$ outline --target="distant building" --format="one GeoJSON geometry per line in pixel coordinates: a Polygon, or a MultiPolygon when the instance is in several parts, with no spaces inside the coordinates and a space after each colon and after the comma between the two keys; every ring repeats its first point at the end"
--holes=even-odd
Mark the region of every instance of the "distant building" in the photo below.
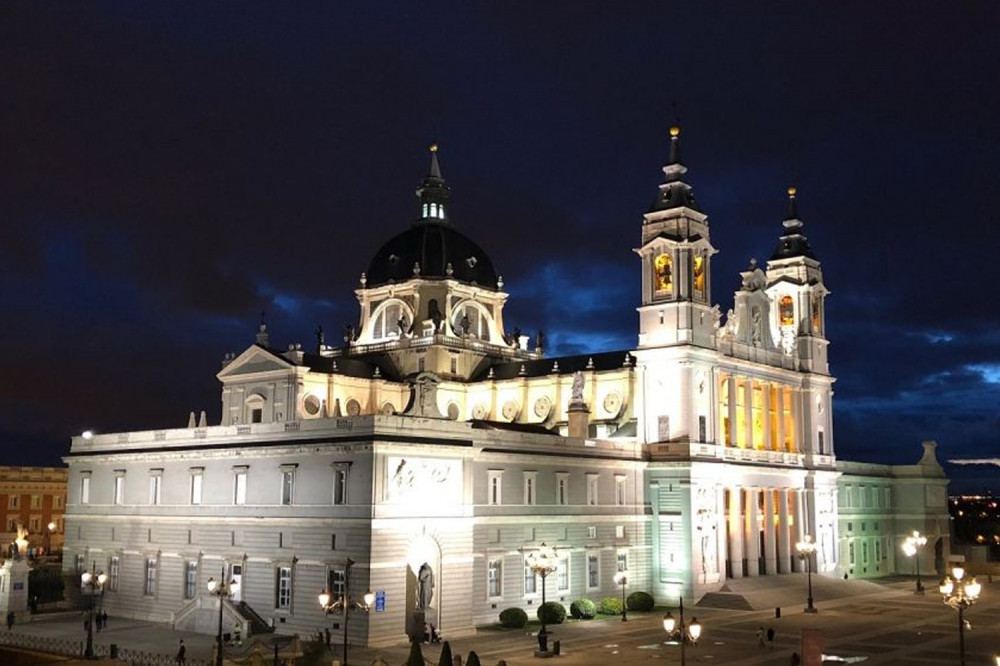
{"type": "Polygon", "coordinates": [[[3,513],[2,531],[0,537],[5,549],[18,535],[18,525],[23,526],[28,532],[29,547],[33,549],[41,548],[46,551],[58,552],[62,550],[64,538],[64,515],[66,508],[68,469],[51,467],[0,466],[0,509],[3,513]]]}
{"type": "MultiPolygon", "coordinates": [[[[664,182],[634,230],[640,267],[637,347],[546,359],[543,340],[504,325],[505,284],[486,253],[452,224],[448,189],[434,152],[429,173],[419,187],[417,220],[378,249],[355,288],[360,318],[330,345],[320,330],[314,345],[275,348],[262,322],[254,346],[226,357],[220,372],[222,416],[215,426],[192,415],[187,428],[75,437],[66,460],[71,469],[68,550],[79,568],[94,560],[109,574],[104,604],[112,612],[212,632],[217,620],[205,583],[210,576],[234,582],[234,599],[225,622],[307,633],[328,626],[315,597],[324,588],[343,594],[348,562],[352,562],[350,595],[376,592],[375,608],[350,623],[352,642],[394,642],[427,619],[451,636],[469,633],[511,605],[533,611],[542,600],[542,583],[529,567],[530,555],[544,543],[557,548],[559,569],[547,578],[546,599],[564,602],[620,594],[614,574],[627,571],[628,591],[648,590],[662,603],[718,591],[728,579],[805,571],[794,544],[808,535],[816,542],[815,571],[840,576],[874,576],[909,569],[892,556],[912,529],[925,530],[937,549],[948,549],[944,477],[929,448],[917,466],[852,465],[835,458],[823,271],[803,233],[793,189],[774,255],[764,266],[751,261],[725,317],[711,297],[713,247],[708,220],[688,186],[675,128],[664,182]],[[845,523],[859,508],[878,514],[877,525],[845,523]]],[[[353,261],[330,251],[330,261],[353,261]]]]}

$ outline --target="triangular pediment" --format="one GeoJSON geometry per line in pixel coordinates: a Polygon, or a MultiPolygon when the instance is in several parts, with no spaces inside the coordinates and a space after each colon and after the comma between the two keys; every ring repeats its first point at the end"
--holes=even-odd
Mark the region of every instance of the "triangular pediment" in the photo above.
{"type": "Polygon", "coordinates": [[[221,380],[235,376],[274,372],[286,372],[292,370],[295,366],[284,358],[258,345],[253,345],[226,365],[216,376],[221,380]]]}

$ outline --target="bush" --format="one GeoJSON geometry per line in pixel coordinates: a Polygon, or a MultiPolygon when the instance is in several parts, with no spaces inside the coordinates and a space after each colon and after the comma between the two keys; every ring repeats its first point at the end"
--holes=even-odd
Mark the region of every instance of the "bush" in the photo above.
{"type": "Polygon", "coordinates": [[[599,605],[599,613],[607,615],[612,615],[621,614],[623,609],[621,599],[617,597],[611,596],[602,598],[599,605]]]}
{"type": "Polygon", "coordinates": [[[424,660],[419,642],[413,640],[410,645],[410,652],[404,666],[425,666],[424,660]]]}
{"type": "Polygon", "coordinates": [[[595,617],[597,612],[597,605],[591,600],[584,597],[573,602],[570,607],[570,614],[577,619],[591,619],[595,617]]]}
{"type": "Polygon", "coordinates": [[[519,608],[513,607],[502,610],[499,616],[500,623],[503,627],[512,628],[522,628],[527,625],[528,618],[527,613],[519,608]]]}
{"type": "Polygon", "coordinates": [[[466,661],[466,666],[481,666],[480,659],[475,651],[470,651],[470,652],[466,661]]]}
{"type": "Polygon", "coordinates": [[[627,600],[627,606],[628,610],[644,612],[648,612],[653,610],[655,605],[653,597],[648,592],[637,591],[628,595],[627,600]]]}
{"type": "Polygon", "coordinates": [[[437,666],[453,666],[452,650],[448,641],[444,641],[437,666]]]}
{"type": "Polygon", "coordinates": [[[551,601],[545,603],[538,607],[536,614],[538,619],[544,624],[560,624],[564,622],[567,614],[565,607],[559,602],[551,601]]]}

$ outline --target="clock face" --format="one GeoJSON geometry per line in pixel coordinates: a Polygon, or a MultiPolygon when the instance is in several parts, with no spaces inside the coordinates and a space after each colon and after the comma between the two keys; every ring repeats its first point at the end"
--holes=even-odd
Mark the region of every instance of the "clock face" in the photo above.
{"type": "Polygon", "coordinates": [[[534,412],[536,416],[543,419],[547,417],[550,413],[552,404],[550,399],[546,396],[542,396],[535,401],[534,406],[534,412]]]}
{"type": "Polygon", "coordinates": [[[502,414],[505,419],[512,422],[516,417],[519,411],[518,404],[514,401],[507,401],[502,408],[502,414]]]}
{"type": "Polygon", "coordinates": [[[603,408],[608,414],[615,415],[619,413],[622,403],[621,395],[616,391],[612,391],[605,395],[603,402],[603,408]]]}

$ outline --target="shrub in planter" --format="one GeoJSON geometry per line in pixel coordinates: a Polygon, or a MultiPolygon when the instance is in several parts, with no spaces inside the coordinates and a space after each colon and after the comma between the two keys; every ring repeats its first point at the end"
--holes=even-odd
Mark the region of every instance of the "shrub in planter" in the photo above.
{"type": "Polygon", "coordinates": [[[527,613],[519,608],[513,607],[502,610],[499,616],[500,624],[505,627],[510,628],[522,628],[527,625],[528,618],[527,613]]]}
{"type": "Polygon", "coordinates": [[[628,610],[647,612],[652,611],[655,604],[652,595],[646,592],[641,591],[637,591],[628,595],[627,600],[627,606],[628,610]]]}
{"type": "Polygon", "coordinates": [[[599,613],[609,615],[621,614],[623,609],[621,599],[617,597],[605,597],[601,599],[599,606],[599,613]]]}
{"type": "Polygon", "coordinates": [[[404,666],[424,666],[424,660],[419,642],[413,640],[410,645],[410,652],[404,666]]]}
{"type": "Polygon", "coordinates": [[[565,607],[559,602],[550,601],[539,606],[536,612],[537,617],[543,624],[560,624],[564,622],[567,613],[565,607]]]}
{"type": "Polygon", "coordinates": [[[581,598],[571,603],[570,610],[570,614],[577,619],[591,619],[595,617],[597,612],[597,606],[592,600],[585,598],[581,598]]]}

